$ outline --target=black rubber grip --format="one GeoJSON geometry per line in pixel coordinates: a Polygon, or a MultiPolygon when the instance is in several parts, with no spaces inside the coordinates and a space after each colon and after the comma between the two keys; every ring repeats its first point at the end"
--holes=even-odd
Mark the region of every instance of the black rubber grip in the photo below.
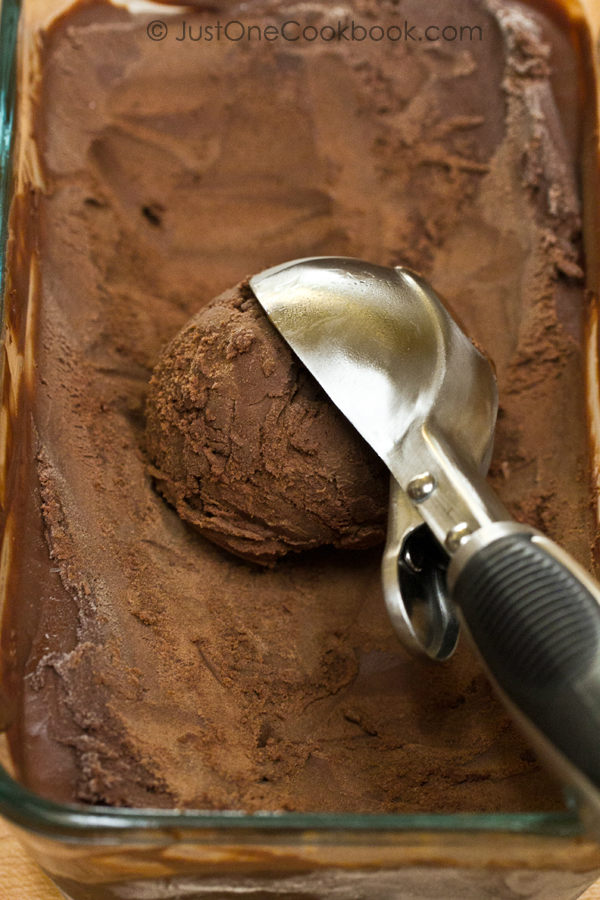
{"type": "Polygon", "coordinates": [[[574,574],[528,535],[519,533],[497,539],[471,557],[459,575],[452,596],[461,608],[464,619],[481,654],[501,689],[568,759],[600,787],[600,607],[596,599],[574,574]]]}

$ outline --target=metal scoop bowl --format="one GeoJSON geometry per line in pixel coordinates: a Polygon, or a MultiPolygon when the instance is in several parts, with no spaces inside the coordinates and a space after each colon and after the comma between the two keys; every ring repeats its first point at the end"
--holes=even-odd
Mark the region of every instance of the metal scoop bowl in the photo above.
{"type": "MultiPolygon", "coordinates": [[[[322,258],[299,261],[265,271],[251,280],[251,286],[270,319],[340,409],[387,464],[392,474],[387,539],[382,568],[384,594],[392,623],[408,650],[445,660],[455,650],[460,626],[445,587],[446,543],[453,544],[482,521],[491,519],[484,506],[475,522],[470,509],[479,505],[477,496],[459,463],[484,476],[489,465],[497,410],[497,389],[490,365],[455,324],[428,286],[407,269],[388,269],[349,259],[322,258]],[[426,498],[431,508],[443,493],[445,507],[434,532],[442,548],[434,549],[431,533],[415,503],[426,498]]],[[[487,502],[495,508],[497,500],[491,495],[487,502]]]]}
{"type": "Polygon", "coordinates": [[[334,402],[388,466],[392,476],[390,531],[383,564],[383,581],[392,620],[407,645],[440,659],[451,654],[458,632],[457,610],[502,698],[538,750],[576,794],[598,832],[600,823],[600,586],[561,548],[532,528],[514,522],[483,477],[489,463],[497,405],[497,393],[492,366],[458,327],[428,283],[407,268],[388,268],[349,258],[322,257],[295,261],[264,271],[250,280],[251,287],[270,320],[334,402]],[[409,601],[401,577],[410,569],[417,579],[425,574],[421,597],[409,601]],[[438,555],[432,568],[427,542],[433,536],[438,555]]]}

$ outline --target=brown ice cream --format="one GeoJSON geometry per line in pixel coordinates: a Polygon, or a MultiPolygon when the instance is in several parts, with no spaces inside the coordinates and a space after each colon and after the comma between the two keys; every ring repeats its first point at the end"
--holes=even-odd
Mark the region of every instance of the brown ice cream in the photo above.
{"type": "Polygon", "coordinates": [[[363,548],[381,543],[385,534],[388,475],[384,465],[338,411],[268,321],[246,282],[220,296],[197,314],[169,344],[158,363],[151,382],[147,406],[146,445],[158,489],[184,519],[210,539],[242,557],[266,564],[291,551],[330,545],[340,548],[363,548]]]}
{"type": "MultiPolygon", "coordinates": [[[[289,259],[324,253],[418,267],[450,304],[496,364],[502,403],[491,480],[514,515],[544,529],[589,567],[595,533],[584,420],[581,344],[583,302],[576,167],[578,132],[577,68],[574,52],[557,22],[516,2],[465,0],[442,2],[356,0],[347,7],[357,19],[480,24],[485,40],[460,43],[176,43],[182,22],[211,23],[219,12],[172,13],[168,38],[158,43],[147,37],[148,15],[97,3],[80,4],[44,33],[25,188],[14,208],[9,270],[11,390],[20,400],[12,426],[4,508],[6,580],[5,684],[13,687],[9,734],[19,775],[29,786],[57,799],[136,805],[378,812],[543,809],[560,804],[559,795],[516,733],[466,645],[446,665],[428,665],[407,656],[392,633],[380,593],[379,548],[357,552],[331,548],[290,554],[271,568],[253,566],[206,540],[157,494],[143,443],[148,382],[162,348],[208,300],[252,273],[289,259]]],[[[330,5],[260,1],[227,7],[227,17],[274,22],[292,18],[326,22],[330,5]]],[[[344,542],[356,525],[381,528],[376,513],[360,503],[351,523],[336,514],[323,525],[329,543],[344,542]]],[[[297,476],[332,465],[323,447],[298,462],[297,476]]],[[[284,391],[265,405],[264,420],[277,413],[298,425],[284,391]]],[[[196,323],[225,313],[247,315],[226,299],[196,323]]],[[[241,474],[250,451],[236,443],[231,465],[241,474]]],[[[354,478],[371,464],[360,456],[340,477],[354,478]]],[[[191,502],[171,474],[172,503],[191,502]]],[[[202,426],[216,428],[227,411],[218,405],[202,426]]],[[[285,492],[276,501],[266,480],[264,503],[277,512],[285,492]]],[[[308,423],[300,423],[300,452],[313,440],[308,423]]],[[[279,552],[269,534],[258,554],[279,552]]],[[[290,543],[306,530],[306,521],[296,519],[290,543]]],[[[327,515],[342,494],[326,494],[327,515]]],[[[222,439],[234,443],[234,429],[227,424],[222,439]]],[[[210,367],[226,365],[219,351],[210,367]]]]}

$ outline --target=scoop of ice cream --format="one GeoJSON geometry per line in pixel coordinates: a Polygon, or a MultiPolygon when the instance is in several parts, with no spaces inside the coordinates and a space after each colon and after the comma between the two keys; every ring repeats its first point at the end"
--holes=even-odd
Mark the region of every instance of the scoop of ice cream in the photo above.
{"type": "Polygon", "coordinates": [[[384,465],[332,403],[267,319],[246,281],[219,296],[194,316],[164,350],[151,379],[147,410],[146,446],[157,488],[185,520],[214,542],[247,559],[267,565],[289,552],[331,545],[340,548],[364,548],[382,541],[385,531],[388,476],[384,465]]]}

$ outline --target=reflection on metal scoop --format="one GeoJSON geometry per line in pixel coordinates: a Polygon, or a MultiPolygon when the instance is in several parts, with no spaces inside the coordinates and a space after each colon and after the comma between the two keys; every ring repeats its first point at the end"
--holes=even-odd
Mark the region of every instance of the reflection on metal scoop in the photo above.
{"type": "Polygon", "coordinates": [[[490,364],[461,331],[429,285],[410,269],[380,267],[355,259],[324,257],[294,261],[268,270],[251,279],[251,288],[272,322],[335,403],[389,467],[392,477],[390,535],[382,568],[391,619],[407,645],[440,660],[452,652],[458,632],[455,604],[500,694],[540,753],[576,792],[596,831],[600,834],[600,586],[568,554],[539,532],[514,522],[484,479],[489,462],[497,407],[496,384],[490,364]],[[435,537],[437,554],[422,544],[435,537]]]}

